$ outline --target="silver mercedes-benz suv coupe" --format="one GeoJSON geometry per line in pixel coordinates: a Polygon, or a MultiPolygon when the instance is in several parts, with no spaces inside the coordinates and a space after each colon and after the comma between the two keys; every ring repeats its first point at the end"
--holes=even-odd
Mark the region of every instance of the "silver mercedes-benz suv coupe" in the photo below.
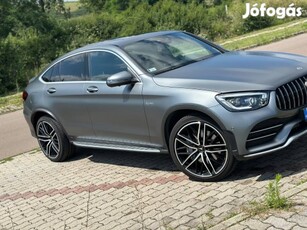
{"type": "Polygon", "coordinates": [[[188,33],[177,31],[163,31],[105,41],[88,45],[73,51],[55,60],[38,76],[32,79],[23,93],[24,105],[24,115],[32,133],[38,140],[43,153],[52,161],[63,161],[73,154],[73,146],[148,152],[168,152],[179,169],[193,179],[203,181],[213,181],[220,180],[231,173],[238,160],[248,159],[277,151],[287,146],[294,140],[307,133],[307,57],[282,53],[260,52],[230,52],[210,42],[188,33]]]}

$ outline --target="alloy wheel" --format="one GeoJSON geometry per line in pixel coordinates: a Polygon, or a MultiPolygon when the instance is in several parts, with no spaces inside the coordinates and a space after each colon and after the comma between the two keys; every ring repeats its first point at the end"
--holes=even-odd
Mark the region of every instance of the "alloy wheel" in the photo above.
{"type": "Polygon", "coordinates": [[[39,144],[44,153],[48,158],[53,159],[57,158],[60,153],[61,147],[61,145],[57,134],[55,130],[50,123],[49,123],[45,121],[40,121],[37,127],[37,136],[39,144]]]}
{"type": "Polygon", "coordinates": [[[228,158],[228,151],[227,146],[225,140],[220,132],[216,128],[209,124],[203,121],[195,121],[185,124],[176,134],[174,144],[174,149],[177,159],[183,168],[190,173],[198,177],[204,178],[208,178],[213,177],[217,175],[222,172],[226,165],[228,158]]]}

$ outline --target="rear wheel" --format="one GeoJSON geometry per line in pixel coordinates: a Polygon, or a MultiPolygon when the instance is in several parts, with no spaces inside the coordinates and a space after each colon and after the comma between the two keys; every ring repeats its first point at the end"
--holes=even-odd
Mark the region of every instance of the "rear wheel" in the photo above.
{"type": "Polygon", "coordinates": [[[43,116],[38,120],[36,128],[36,135],[41,149],[45,156],[52,161],[57,162],[65,161],[73,152],[73,148],[58,122],[51,118],[46,116],[43,116]]]}
{"type": "Polygon", "coordinates": [[[192,179],[202,181],[216,181],[224,178],[234,169],[235,163],[235,159],[229,149],[226,138],[224,136],[222,131],[214,124],[208,120],[197,116],[186,116],[179,120],[174,127],[171,133],[169,143],[170,152],[173,160],[179,169],[192,179]]]}

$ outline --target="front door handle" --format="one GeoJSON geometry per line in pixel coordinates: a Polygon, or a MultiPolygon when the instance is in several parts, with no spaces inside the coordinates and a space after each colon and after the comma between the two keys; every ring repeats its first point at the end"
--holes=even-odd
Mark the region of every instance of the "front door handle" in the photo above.
{"type": "Polygon", "coordinates": [[[54,88],[50,88],[46,91],[50,94],[52,94],[56,92],[56,89],[54,88]]]}
{"type": "Polygon", "coordinates": [[[98,92],[99,89],[95,86],[90,86],[87,88],[87,92],[89,93],[93,93],[98,92]]]}

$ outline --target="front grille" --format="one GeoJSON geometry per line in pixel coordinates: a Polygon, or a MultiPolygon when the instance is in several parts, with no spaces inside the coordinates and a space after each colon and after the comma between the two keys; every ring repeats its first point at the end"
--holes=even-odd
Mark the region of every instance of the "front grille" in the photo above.
{"type": "Polygon", "coordinates": [[[285,84],[276,89],[276,101],[277,107],[281,110],[290,110],[302,107],[307,105],[307,88],[305,84],[307,80],[306,75],[295,80],[285,84]]]}
{"type": "Polygon", "coordinates": [[[284,125],[288,122],[293,119],[293,117],[291,118],[285,118],[281,119],[277,118],[271,119],[258,123],[251,131],[247,139],[246,146],[247,149],[258,145],[265,144],[269,142],[273,141],[276,136],[282,129],[284,125]]]}

